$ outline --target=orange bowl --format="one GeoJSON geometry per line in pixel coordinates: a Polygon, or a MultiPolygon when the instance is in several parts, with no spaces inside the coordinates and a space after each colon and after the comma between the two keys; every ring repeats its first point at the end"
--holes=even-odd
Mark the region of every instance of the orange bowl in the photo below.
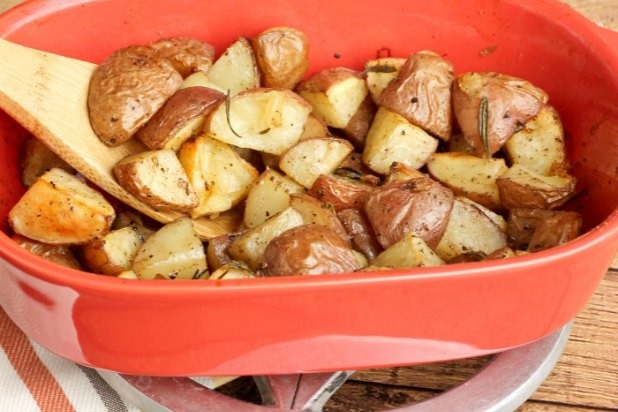
{"type": "Polygon", "coordinates": [[[403,57],[421,49],[433,49],[454,63],[457,71],[494,70],[528,79],[548,92],[551,104],[560,111],[567,134],[568,152],[583,192],[571,206],[583,214],[586,233],[568,244],[526,256],[504,260],[415,269],[296,278],[266,278],[224,281],[130,281],[90,274],[57,266],[18,248],[7,235],[6,214],[24,190],[20,183],[17,162],[20,143],[27,133],[5,114],[0,112],[0,186],[0,220],[4,222],[0,240],[0,303],[9,316],[27,335],[51,351],[81,364],[130,374],[185,375],[269,374],[354,369],[429,362],[482,355],[520,346],[544,337],[572,319],[591,296],[618,248],[618,35],[597,27],[560,2],[551,0],[455,0],[374,2],[302,0],[223,1],[165,0],[32,0],[0,16],[0,35],[17,43],[98,63],[114,49],[133,43],[148,42],[164,36],[192,36],[212,43],[220,51],[240,35],[251,36],[273,25],[292,25],[306,32],[311,42],[311,71],[337,65],[362,69],[363,62],[381,52],[403,57]]]}

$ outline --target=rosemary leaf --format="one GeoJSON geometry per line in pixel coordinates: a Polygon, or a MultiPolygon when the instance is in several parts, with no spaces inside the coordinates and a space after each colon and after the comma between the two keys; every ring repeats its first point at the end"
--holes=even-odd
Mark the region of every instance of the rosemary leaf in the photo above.
{"type": "Polygon", "coordinates": [[[228,89],[226,94],[225,103],[225,109],[226,119],[229,127],[233,134],[240,138],[242,138],[242,136],[236,132],[232,126],[230,118],[230,105],[231,97],[230,90],[228,89]]]}
{"type": "Polygon", "coordinates": [[[485,152],[486,157],[491,157],[489,145],[488,126],[489,109],[488,106],[488,97],[482,97],[480,105],[479,114],[479,133],[485,152]]]}

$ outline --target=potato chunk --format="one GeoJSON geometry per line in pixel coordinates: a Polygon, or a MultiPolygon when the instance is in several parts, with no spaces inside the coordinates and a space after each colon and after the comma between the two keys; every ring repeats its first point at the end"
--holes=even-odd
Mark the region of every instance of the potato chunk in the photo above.
{"type": "Polygon", "coordinates": [[[422,237],[430,247],[434,247],[440,240],[446,228],[454,199],[452,191],[427,176],[401,181],[393,181],[375,189],[370,196],[365,205],[365,211],[380,244],[385,248],[402,239],[409,232],[413,232],[422,237]]]}
{"type": "Polygon", "coordinates": [[[395,161],[417,169],[421,168],[438,147],[438,141],[421,128],[414,125],[398,114],[388,109],[381,107],[378,111],[366,138],[363,154],[363,161],[373,170],[382,174],[388,173],[391,166],[395,161]]]}
{"type": "Polygon", "coordinates": [[[536,116],[527,122],[522,130],[517,132],[507,140],[504,146],[506,157],[514,164],[519,164],[536,173],[543,175],[559,175],[567,172],[569,167],[565,151],[564,133],[559,115],[553,107],[545,105],[536,116]]]}
{"type": "Polygon", "coordinates": [[[412,232],[407,232],[403,238],[390,246],[371,261],[372,266],[387,268],[406,268],[436,266],[442,265],[445,263],[427,244],[421,237],[412,232]]]}
{"type": "Polygon", "coordinates": [[[250,189],[245,204],[245,209],[243,222],[249,228],[255,227],[273,216],[289,207],[290,203],[290,194],[303,192],[304,188],[300,185],[291,179],[268,167],[250,189]]]}
{"type": "Polygon", "coordinates": [[[145,203],[158,210],[165,210],[188,211],[197,206],[198,200],[195,192],[192,188],[185,172],[174,151],[170,149],[162,150],[148,151],[129,156],[123,159],[114,166],[113,172],[120,185],[126,190],[145,203]]]}
{"type": "Polygon", "coordinates": [[[269,87],[293,89],[303,77],[309,66],[308,53],[308,39],[302,31],[289,27],[273,27],[257,35],[253,40],[253,45],[258,65],[262,74],[263,85],[269,87]]]}
{"type": "Polygon", "coordinates": [[[460,152],[433,153],[427,164],[428,171],[434,178],[453,190],[455,194],[467,197],[479,203],[492,210],[498,210],[501,206],[500,195],[496,181],[508,168],[504,160],[499,158],[484,158],[460,152]]]}
{"type": "Polygon", "coordinates": [[[292,91],[281,89],[268,89],[264,88],[249,91],[239,94],[217,108],[206,121],[204,130],[213,138],[236,146],[279,155],[299,140],[312,107],[292,91]]]}
{"type": "Polygon", "coordinates": [[[337,138],[311,138],[300,141],[289,149],[280,157],[279,166],[282,171],[306,188],[310,188],[321,174],[328,174],[334,171],[353,150],[353,146],[346,140],[337,138]]]}
{"type": "Polygon", "coordinates": [[[133,264],[133,270],[140,279],[153,279],[157,278],[170,279],[196,279],[203,275],[208,269],[204,247],[194,230],[191,219],[187,217],[182,217],[165,225],[146,239],[137,252],[133,264]]]}
{"type": "Polygon", "coordinates": [[[205,117],[221,102],[225,99],[225,95],[220,92],[210,88],[196,86],[178,90],[135,135],[142,142],[151,150],[164,149],[177,150],[183,142],[197,134],[203,127],[205,117]]]}
{"type": "Polygon", "coordinates": [[[372,60],[366,62],[365,67],[366,80],[372,100],[377,103],[381,94],[391,81],[395,79],[406,60],[406,58],[386,57],[372,60]]]}
{"type": "Polygon", "coordinates": [[[198,71],[207,72],[212,65],[215,51],[213,46],[194,38],[178,37],[162,39],[150,44],[151,48],[155,49],[160,56],[170,61],[177,72],[184,78],[198,71]]]}
{"type": "Polygon", "coordinates": [[[19,163],[21,172],[21,180],[25,187],[29,187],[42,175],[54,167],[63,169],[71,173],[75,172],[73,168],[37,138],[33,136],[28,136],[25,140],[23,144],[19,163]]]}
{"type": "Polygon", "coordinates": [[[473,204],[455,199],[448,223],[443,236],[435,248],[435,251],[443,260],[448,261],[460,255],[474,253],[480,253],[484,255],[488,255],[497,250],[507,246],[506,235],[502,229],[487,215],[480,209],[473,204]]]}
{"type": "Polygon", "coordinates": [[[415,125],[432,134],[446,141],[450,138],[452,127],[451,89],[454,78],[454,65],[432,51],[421,51],[410,56],[400,69],[396,78],[388,84],[379,97],[378,104],[399,114],[415,125]]]}
{"type": "Polygon", "coordinates": [[[499,150],[510,137],[538,113],[547,101],[548,97],[546,93],[529,82],[518,78],[493,72],[482,73],[470,72],[458,76],[453,84],[453,110],[465,138],[472,147],[477,155],[489,157],[499,150]]]}
{"type": "Polygon", "coordinates": [[[200,135],[195,139],[185,142],[179,151],[178,156],[180,162],[186,173],[191,186],[195,191],[198,201],[196,206],[189,211],[193,218],[227,211],[244,200],[252,185],[258,177],[258,171],[227,144],[211,138],[205,135],[200,135]]]}
{"type": "Polygon", "coordinates": [[[59,168],[52,168],[38,179],[24,194],[11,210],[8,217],[9,223],[15,232],[31,239],[48,244],[84,244],[108,233],[116,214],[111,204],[98,192],[74,176],[59,168]]]}
{"type": "Polygon", "coordinates": [[[241,37],[229,46],[225,51],[213,64],[207,73],[208,79],[222,89],[228,91],[233,96],[243,91],[259,87],[260,85],[260,76],[254,52],[248,39],[241,37]]]}
{"type": "Polygon", "coordinates": [[[182,82],[182,77],[168,60],[160,56],[157,51],[149,47],[132,46],[115,51],[95,70],[90,81],[87,103],[91,125],[101,141],[110,146],[116,146],[130,139],[178,89],[182,82]]]}
{"type": "Polygon", "coordinates": [[[325,121],[328,126],[339,128],[345,128],[359,108],[369,93],[366,83],[361,73],[347,68],[337,67],[323,70],[298,85],[297,90],[301,97],[311,104],[316,115],[325,121]]]}
{"type": "Polygon", "coordinates": [[[135,226],[127,226],[126,227],[108,232],[107,234],[100,238],[88,243],[82,247],[82,259],[90,271],[101,274],[110,275],[118,275],[123,272],[131,269],[134,258],[144,239],[135,226]]]}
{"type": "Polygon", "coordinates": [[[272,239],[289,229],[304,224],[301,214],[294,209],[289,207],[278,214],[265,221],[265,222],[234,238],[228,249],[229,255],[234,259],[244,262],[249,266],[251,270],[256,271],[260,266],[263,260],[264,251],[272,239]]]}
{"type": "Polygon", "coordinates": [[[547,209],[559,207],[565,203],[574,193],[576,181],[575,177],[569,175],[559,176],[544,176],[530,170],[519,164],[515,164],[496,180],[503,206],[508,209],[517,208],[536,208],[547,209]]]}
{"type": "Polygon", "coordinates": [[[352,249],[342,240],[340,236],[327,227],[315,224],[305,224],[288,230],[276,237],[269,243],[264,252],[264,261],[261,273],[267,276],[316,275],[334,273],[351,272],[361,268],[352,249]]]}
{"type": "Polygon", "coordinates": [[[514,248],[526,250],[530,252],[534,252],[563,244],[574,239],[580,235],[582,224],[582,218],[578,213],[569,211],[561,211],[534,209],[517,208],[509,211],[509,215],[507,223],[507,232],[509,241],[514,248]]]}
{"type": "Polygon", "coordinates": [[[21,247],[45,259],[60,265],[74,269],[81,270],[82,268],[72,251],[71,247],[67,245],[57,245],[42,243],[25,237],[18,234],[15,234],[10,238],[21,247]]]}

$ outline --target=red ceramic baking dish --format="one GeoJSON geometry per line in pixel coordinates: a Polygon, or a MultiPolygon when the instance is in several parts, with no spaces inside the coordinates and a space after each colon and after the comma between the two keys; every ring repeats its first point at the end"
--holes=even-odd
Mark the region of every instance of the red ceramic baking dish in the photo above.
{"type": "MultiPolygon", "coordinates": [[[[482,355],[519,346],[542,338],[571,320],[591,296],[618,248],[618,35],[599,28],[557,0],[390,0],[383,2],[300,0],[223,1],[165,0],[32,0],[0,16],[0,34],[13,42],[98,63],[115,48],[169,36],[193,36],[210,42],[221,50],[240,35],[252,36],[269,27],[283,24],[303,29],[310,39],[312,72],[320,68],[338,65],[362,69],[364,61],[384,52],[403,57],[422,49],[432,49],[452,61],[458,71],[493,70],[525,78],[546,90],[561,115],[567,134],[569,156],[583,192],[571,206],[583,214],[586,233],[576,240],[557,248],[506,260],[383,272],[346,274],[296,278],[264,278],[229,281],[129,281],[62,268],[21,250],[7,237],[7,223],[0,234],[0,303],[9,316],[28,336],[51,351],[81,364],[132,374],[181,375],[269,374],[354,369],[429,362],[482,355]]],[[[6,115],[0,113],[0,220],[5,223],[8,211],[23,191],[19,182],[17,161],[20,142],[27,133],[6,115]]]]}

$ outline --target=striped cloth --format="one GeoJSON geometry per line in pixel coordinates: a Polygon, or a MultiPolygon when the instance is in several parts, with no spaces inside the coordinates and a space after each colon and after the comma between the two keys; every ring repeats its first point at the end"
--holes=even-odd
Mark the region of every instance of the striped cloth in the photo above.
{"type": "Polygon", "coordinates": [[[0,307],[0,412],[67,412],[71,411],[104,412],[135,412],[140,411],[116,392],[103,380],[95,370],[75,364],[48,351],[25,336],[8,317],[0,307]]]}

